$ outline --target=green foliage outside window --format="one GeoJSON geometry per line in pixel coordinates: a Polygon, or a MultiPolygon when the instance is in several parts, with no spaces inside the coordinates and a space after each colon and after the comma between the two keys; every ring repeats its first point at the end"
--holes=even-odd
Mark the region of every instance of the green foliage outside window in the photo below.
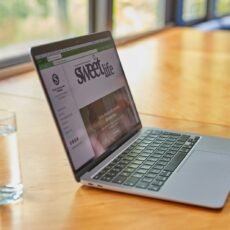
{"type": "Polygon", "coordinates": [[[230,14],[230,0],[217,0],[216,3],[216,12],[215,12],[217,16],[221,16],[225,15],[230,14]]]}
{"type": "Polygon", "coordinates": [[[7,0],[5,1],[0,1],[0,47],[4,47],[11,44],[15,44],[30,41],[46,39],[57,39],[62,37],[71,36],[71,34],[82,34],[88,30],[88,20],[87,9],[88,5],[86,0],[50,0],[52,1],[44,0],[7,0]]]}

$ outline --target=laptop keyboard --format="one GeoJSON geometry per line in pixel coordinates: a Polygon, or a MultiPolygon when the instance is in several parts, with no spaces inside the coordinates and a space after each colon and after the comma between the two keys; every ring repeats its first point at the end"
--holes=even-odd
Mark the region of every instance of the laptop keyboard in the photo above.
{"type": "Polygon", "coordinates": [[[200,137],[191,135],[183,135],[176,133],[154,130],[148,130],[142,135],[136,141],[92,178],[94,179],[123,185],[133,187],[155,191],[159,191],[164,184],[173,172],[190,151],[193,147],[200,137]]]}

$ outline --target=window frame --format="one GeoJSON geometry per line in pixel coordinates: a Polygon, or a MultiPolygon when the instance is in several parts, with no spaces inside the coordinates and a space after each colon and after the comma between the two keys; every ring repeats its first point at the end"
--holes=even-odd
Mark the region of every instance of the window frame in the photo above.
{"type": "Polygon", "coordinates": [[[228,16],[230,15],[230,5],[229,8],[229,12],[225,14],[221,15],[217,15],[216,12],[217,8],[216,5],[217,7],[216,3],[220,0],[210,0],[211,4],[212,3],[210,8],[211,14],[212,19],[217,19],[228,16]]]}
{"type": "MultiPolygon", "coordinates": [[[[87,0],[88,8],[88,33],[92,33],[104,30],[108,30],[113,31],[113,6],[114,0],[87,0]]],[[[135,40],[150,34],[156,33],[163,30],[175,25],[175,16],[174,11],[177,6],[177,0],[165,0],[165,11],[163,20],[164,24],[162,28],[149,30],[145,32],[135,33],[129,36],[124,36],[126,37],[116,39],[116,43],[121,44],[125,43],[131,40],[135,40]]],[[[15,67],[25,66],[30,66],[31,70],[33,69],[33,65],[31,64],[31,60],[30,55],[27,50],[25,52],[11,58],[3,59],[5,60],[0,61],[0,78],[5,76],[7,72],[7,69],[19,69],[15,67]]]]}
{"type": "MultiPolygon", "coordinates": [[[[134,33],[129,35],[123,36],[119,38],[116,38],[116,41],[120,42],[132,39],[136,39],[140,37],[146,36],[153,33],[161,31],[166,28],[173,24],[171,22],[171,20],[169,23],[169,18],[171,19],[169,15],[171,15],[170,9],[169,6],[171,1],[175,1],[173,0],[164,0],[165,2],[164,15],[163,22],[163,26],[159,28],[154,29],[154,28],[148,30],[143,32],[134,33]]],[[[113,31],[113,5],[115,4],[113,4],[115,0],[109,0],[110,2],[110,10],[111,14],[110,15],[109,14],[110,18],[108,18],[111,31],[113,31]]],[[[159,0],[161,1],[163,0],[159,0]]]]}
{"type": "MultiPolygon", "coordinates": [[[[6,77],[7,77],[13,73],[14,74],[18,72],[19,74],[21,71],[22,70],[31,70],[33,69],[33,65],[31,64],[31,60],[30,53],[27,51],[13,57],[4,59],[5,60],[0,60],[0,79],[6,77]]],[[[91,15],[94,11],[93,8],[94,4],[93,3],[97,0],[87,0],[88,8],[87,12],[88,16],[88,21],[89,19],[88,26],[88,32],[90,32],[90,30],[93,26],[93,21],[91,15]]]]}
{"type": "Polygon", "coordinates": [[[207,1],[206,10],[206,15],[204,17],[192,20],[187,21],[183,20],[183,8],[184,0],[177,0],[176,15],[175,22],[176,20],[176,25],[181,26],[191,26],[204,21],[208,19],[209,13],[209,0],[205,0],[207,1]]]}

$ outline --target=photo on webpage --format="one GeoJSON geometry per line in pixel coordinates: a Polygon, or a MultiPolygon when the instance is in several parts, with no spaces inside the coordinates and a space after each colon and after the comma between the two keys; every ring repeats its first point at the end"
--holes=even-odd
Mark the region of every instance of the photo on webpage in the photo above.
{"type": "Polygon", "coordinates": [[[136,120],[133,108],[131,104],[125,86],[108,95],[80,109],[80,112],[85,126],[93,149],[96,157],[100,155],[106,151],[109,147],[123,136],[129,132],[136,124],[136,120]]]}

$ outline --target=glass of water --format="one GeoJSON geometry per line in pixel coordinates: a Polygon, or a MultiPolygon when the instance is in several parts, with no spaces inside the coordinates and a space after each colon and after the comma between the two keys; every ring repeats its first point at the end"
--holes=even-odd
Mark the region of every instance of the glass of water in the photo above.
{"type": "Polygon", "coordinates": [[[7,204],[12,203],[16,201],[22,197],[23,187],[21,177],[20,165],[17,138],[16,114],[13,112],[2,110],[0,110],[0,204],[7,204]]]}

